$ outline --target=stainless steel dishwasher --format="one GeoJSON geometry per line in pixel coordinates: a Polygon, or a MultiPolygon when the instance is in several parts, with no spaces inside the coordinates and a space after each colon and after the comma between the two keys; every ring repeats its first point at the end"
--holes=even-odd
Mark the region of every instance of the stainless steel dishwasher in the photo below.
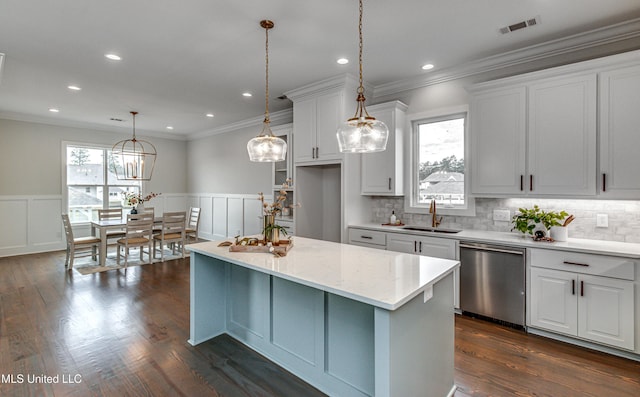
{"type": "Polygon", "coordinates": [[[460,249],[460,308],[463,313],[474,314],[525,328],[525,249],[499,245],[477,243],[461,241],[459,245],[460,249]]]}

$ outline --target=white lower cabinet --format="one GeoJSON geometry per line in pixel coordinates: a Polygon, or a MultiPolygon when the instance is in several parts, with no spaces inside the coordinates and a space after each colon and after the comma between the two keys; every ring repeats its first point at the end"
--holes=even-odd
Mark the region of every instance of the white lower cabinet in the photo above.
{"type": "MultiPolygon", "coordinates": [[[[447,238],[443,238],[393,233],[387,233],[386,242],[386,250],[401,252],[446,259],[458,259],[457,240],[447,238]]],[[[454,270],[454,307],[459,310],[459,288],[460,278],[459,269],[454,270]]]]}
{"type": "Polygon", "coordinates": [[[530,326],[585,339],[591,341],[630,350],[634,350],[634,332],[635,328],[634,311],[634,285],[633,281],[538,267],[530,267],[530,326]]]}
{"type": "Polygon", "coordinates": [[[349,228],[349,244],[371,248],[382,249],[386,249],[386,233],[382,232],[356,228],[349,228]]]}

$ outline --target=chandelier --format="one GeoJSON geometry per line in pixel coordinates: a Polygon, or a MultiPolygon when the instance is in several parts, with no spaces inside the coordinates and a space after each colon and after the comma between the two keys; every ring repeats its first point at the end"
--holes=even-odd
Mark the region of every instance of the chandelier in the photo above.
{"type": "Polygon", "coordinates": [[[123,140],[118,142],[113,146],[112,150],[115,166],[114,166],[117,178],[119,180],[147,181],[151,179],[157,155],[154,145],[149,142],[137,139],[135,131],[135,117],[139,112],[131,111],[133,118],[133,135],[132,139],[123,140]]]}
{"type": "Polygon", "coordinates": [[[265,116],[261,133],[256,137],[252,138],[247,145],[247,150],[251,161],[256,162],[275,162],[285,160],[287,145],[283,139],[274,136],[270,127],[269,110],[269,72],[268,31],[275,26],[271,20],[262,20],[259,25],[265,29],[266,40],[265,45],[266,54],[265,59],[266,82],[265,99],[265,116]]]}
{"type": "Polygon", "coordinates": [[[387,126],[382,122],[369,115],[364,104],[365,100],[363,82],[363,70],[362,63],[363,43],[362,26],[363,4],[362,0],[359,0],[359,23],[358,27],[359,35],[359,86],[357,90],[357,105],[355,115],[340,126],[337,132],[337,136],[339,147],[341,152],[354,153],[368,153],[385,151],[389,133],[387,126]]]}

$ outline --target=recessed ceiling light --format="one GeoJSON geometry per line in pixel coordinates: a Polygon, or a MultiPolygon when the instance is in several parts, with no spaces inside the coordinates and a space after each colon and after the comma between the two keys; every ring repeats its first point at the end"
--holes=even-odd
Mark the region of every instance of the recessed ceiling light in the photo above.
{"type": "Polygon", "coordinates": [[[105,57],[111,60],[120,61],[121,59],[121,57],[115,54],[105,54],[105,57]]]}
{"type": "Polygon", "coordinates": [[[173,126],[167,126],[166,129],[171,130],[175,129],[174,128],[173,126]]]}
{"type": "Polygon", "coordinates": [[[67,88],[74,91],[80,91],[81,89],[82,88],[75,85],[69,85],[67,88]]]}
{"type": "Polygon", "coordinates": [[[349,60],[345,58],[339,58],[336,62],[341,65],[348,64],[349,62],[349,60]]]}
{"type": "Polygon", "coordinates": [[[56,108],[49,108],[48,110],[53,113],[58,113],[60,110],[56,108]]]}
{"type": "Polygon", "coordinates": [[[213,118],[214,116],[215,115],[211,113],[207,113],[206,116],[206,117],[213,118]]]}
{"type": "Polygon", "coordinates": [[[426,64],[422,66],[422,69],[425,70],[430,70],[434,68],[434,65],[432,64],[426,64]]]}
{"type": "Polygon", "coordinates": [[[248,92],[246,92],[242,94],[244,97],[252,97],[252,94],[248,92]]]}

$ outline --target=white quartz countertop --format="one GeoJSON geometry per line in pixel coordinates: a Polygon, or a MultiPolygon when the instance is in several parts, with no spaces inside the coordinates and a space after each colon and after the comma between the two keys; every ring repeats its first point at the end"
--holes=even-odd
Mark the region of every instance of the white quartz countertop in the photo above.
{"type": "Polygon", "coordinates": [[[502,244],[519,247],[549,249],[577,252],[619,256],[633,258],[640,258],[640,244],[598,240],[569,238],[567,242],[558,242],[534,241],[532,237],[513,232],[498,232],[479,230],[463,230],[458,233],[449,233],[427,232],[408,230],[403,230],[401,226],[384,226],[374,223],[348,225],[349,227],[388,232],[463,240],[472,242],[502,244]]]}
{"type": "Polygon", "coordinates": [[[220,240],[193,244],[186,246],[190,251],[216,258],[238,265],[265,273],[388,310],[395,310],[428,288],[460,266],[458,261],[374,249],[299,237],[293,237],[294,245],[285,257],[280,257],[267,253],[229,252],[229,247],[218,247],[220,240]]]}

